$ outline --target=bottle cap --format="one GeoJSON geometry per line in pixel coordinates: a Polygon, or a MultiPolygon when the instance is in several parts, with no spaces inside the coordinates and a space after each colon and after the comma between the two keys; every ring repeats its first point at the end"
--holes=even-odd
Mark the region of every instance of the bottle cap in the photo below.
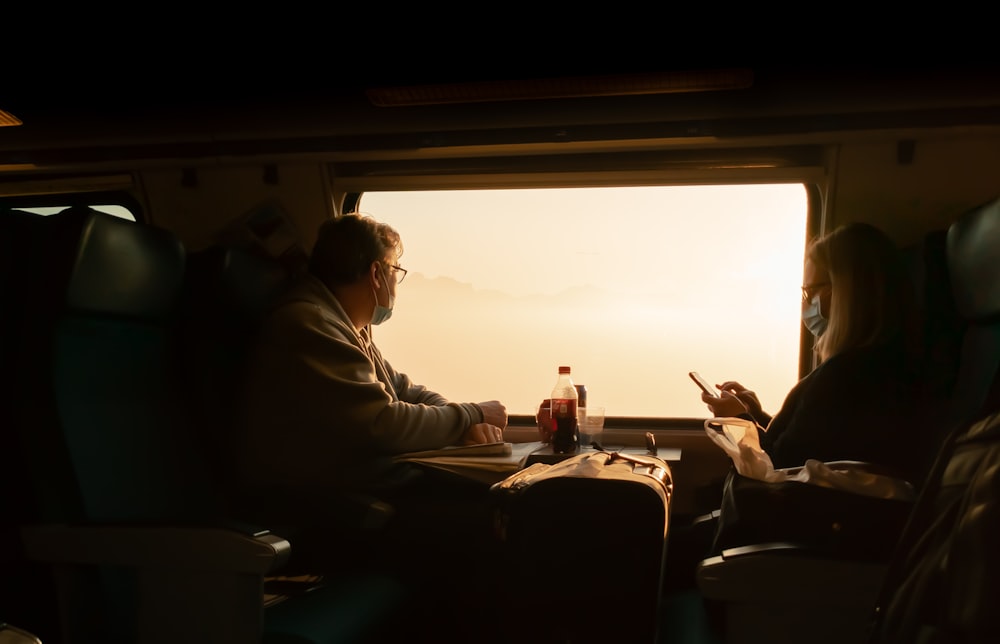
{"type": "Polygon", "coordinates": [[[569,366],[559,366],[558,371],[559,374],[567,374],[571,373],[571,370],[569,366]]]}

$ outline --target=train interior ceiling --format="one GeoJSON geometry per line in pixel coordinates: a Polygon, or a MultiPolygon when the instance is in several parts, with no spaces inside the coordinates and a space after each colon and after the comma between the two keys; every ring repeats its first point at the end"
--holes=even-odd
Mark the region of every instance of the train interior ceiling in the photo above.
{"type": "Polygon", "coordinates": [[[946,221],[977,201],[988,199],[996,186],[989,176],[1000,117],[1000,71],[989,66],[910,69],[770,68],[735,67],[655,71],[606,68],[599,75],[546,76],[544,66],[522,75],[491,72],[462,79],[453,74],[373,74],[365,80],[327,80],[312,87],[251,89],[240,84],[165,84],[149,94],[125,93],[98,85],[85,91],[9,89],[0,108],[24,124],[3,128],[0,138],[0,194],[7,196],[102,190],[132,193],[148,221],[172,228],[192,247],[202,246],[221,228],[265,200],[277,198],[303,231],[343,203],[344,196],[364,190],[799,181],[819,186],[826,225],[853,218],[917,217],[920,221],[887,221],[898,236],[946,221]]]}

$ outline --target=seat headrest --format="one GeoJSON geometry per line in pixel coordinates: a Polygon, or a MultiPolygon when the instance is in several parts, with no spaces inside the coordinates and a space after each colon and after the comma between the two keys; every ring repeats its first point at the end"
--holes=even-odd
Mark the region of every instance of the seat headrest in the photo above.
{"type": "Polygon", "coordinates": [[[991,201],[964,214],[949,227],[947,234],[947,259],[955,305],[962,317],[968,320],[982,322],[1000,318],[1000,198],[991,201]]]}
{"type": "Polygon", "coordinates": [[[236,315],[255,317],[261,314],[274,298],[289,284],[292,274],[282,263],[272,258],[261,256],[243,248],[224,246],[215,246],[189,255],[187,264],[189,287],[201,298],[209,298],[212,305],[222,308],[236,315]]]}
{"type": "Polygon", "coordinates": [[[50,233],[46,250],[48,261],[47,270],[56,272],[56,279],[65,283],[65,306],[72,310],[150,319],[160,318],[168,314],[177,303],[184,272],[185,252],[180,240],[167,230],[125,220],[87,208],[73,208],[49,217],[50,233]]]}

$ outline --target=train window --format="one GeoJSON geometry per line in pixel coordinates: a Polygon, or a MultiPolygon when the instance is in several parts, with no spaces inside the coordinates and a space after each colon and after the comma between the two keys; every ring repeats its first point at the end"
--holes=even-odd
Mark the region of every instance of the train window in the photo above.
{"type": "Polygon", "coordinates": [[[766,409],[776,410],[798,378],[800,337],[800,289],[808,207],[806,188],[800,184],[391,192],[365,192],[358,209],[394,226],[402,235],[407,280],[399,286],[392,320],[374,330],[374,338],[392,365],[418,381],[455,400],[500,399],[513,415],[532,415],[555,381],[558,365],[571,365],[575,382],[587,385],[591,402],[604,404],[609,416],[644,418],[700,418],[708,413],[687,373],[696,370],[716,384],[732,378],[755,390],[766,409]]]}
{"type": "MultiPolygon", "coordinates": [[[[121,218],[131,221],[136,221],[135,215],[124,206],[113,204],[99,204],[89,206],[96,210],[121,218]]],[[[68,206],[47,206],[43,207],[21,207],[17,209],[33,213],[43,216],[55,214],[65,209],[68,206]]]]}

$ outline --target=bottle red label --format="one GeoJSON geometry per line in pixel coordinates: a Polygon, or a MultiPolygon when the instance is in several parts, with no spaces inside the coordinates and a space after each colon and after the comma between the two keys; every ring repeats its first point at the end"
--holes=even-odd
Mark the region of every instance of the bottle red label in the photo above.
{"type": "Polygon", "coordinates": [[[570,453],[576,451],[578,443],[577,400],[573,399],[553,399],[551,405],[551,412],[553,427],[552,446],[555,453],[570,453]]]}

